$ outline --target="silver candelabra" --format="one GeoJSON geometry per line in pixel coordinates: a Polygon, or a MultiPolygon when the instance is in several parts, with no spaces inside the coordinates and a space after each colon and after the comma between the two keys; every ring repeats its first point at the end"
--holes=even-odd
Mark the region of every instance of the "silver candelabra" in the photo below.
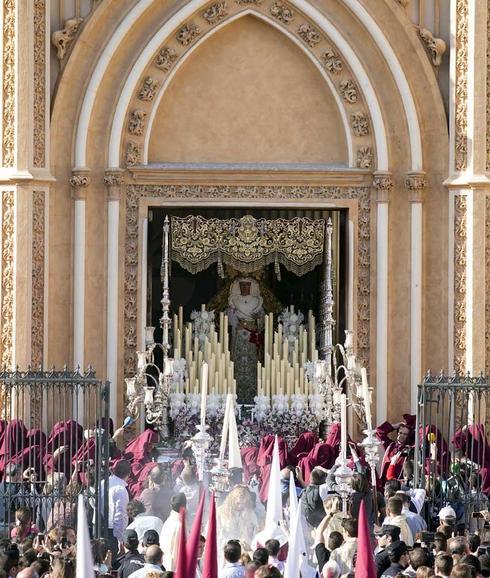
{"type": "Polygon", "coordinates": [[[166,215],[163,227],[163,240],[161,270],[162,292],[162,316],[160,320],[160,325],[162,329],[162,343],[156,343],[154,339],[154,327],[145,327],[145,351],[137,351],[137,369],[135,375],[125,379],[129,413],[136,418],[139,414],[139,405],[144,404],[146,422],[155,426],[164,438],[169,437],[168,424],[169,401],[174,371],[174,360],[169,357],[170,344],[169,337],[170,316],[169,269],[169,219],[166,215]],[[163,364],[161,369],[155,362],[155,352],[158,348],[163,354],[163,364]]]}

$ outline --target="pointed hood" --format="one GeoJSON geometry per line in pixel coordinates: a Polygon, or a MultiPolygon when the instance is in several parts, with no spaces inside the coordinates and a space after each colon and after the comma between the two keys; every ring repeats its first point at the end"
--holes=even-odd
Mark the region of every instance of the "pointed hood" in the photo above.
{"type": "Polygon", "coordinates": [[[77,562],[76,567],[76,578],[95,578],[94,565],[86,513],[82,494],[78,496],[77,521],[77,532],[76,555],[77,562]]]}
{"type": "Polygon", "coordinates": [[[275,440],[267,496],[267,504],[265,525],[263,530],[257,535],[256,540],[258,544],[264,545],[267,540],[273,538],[277,539],[282,547],[288,540],[287,536],[282,526],[283,522],[282,502],[281,489],[278,439],[275,435],[275,440]]]}
{"type": "Polygon", "coordinates": [[[240,451],[236,419],[235,412],[235,404],[233,401],[229,414],[229,444],[228,465],[228,469],[235,468],[243,469],[243,466],[240,451]]]}
{"type": "Polygon", "coordinates": [[[205,491],[202,491],[197,511],[194,518],[191,530],[187,543],[187,576],[195,576],[197,567],[199,546],[200,542],[202,520],[205,501],[205,491]]]}
{"type": "Polygon", "coordinates": [[[187,570],[188,566],[187,557],[186,536],[185,521],[185,516],[186,512],[185,508],[181,508],[180,513],[180,519],[181,523],[179,536],[179,540],[177,562],[175,574],[175,578],[188,578],[187,570]]]}
{"type": "Polygon", "coordinates": [[[208,527],[204,555],[203,568],[201,576],[203,578],[217,578],[218,572],[217,534],[216,511],[215,496],[212,492],[210,503],[210,509],[208,527]]]}
{"type": "Polygon", "coordinates": [[[370,538],[370,534],[364,501],[362,499],[359,512],[358,532],[357,553],[355,572],[355,578],[376,578],[377,574],[373,554],[373,550],[370,538]]]}

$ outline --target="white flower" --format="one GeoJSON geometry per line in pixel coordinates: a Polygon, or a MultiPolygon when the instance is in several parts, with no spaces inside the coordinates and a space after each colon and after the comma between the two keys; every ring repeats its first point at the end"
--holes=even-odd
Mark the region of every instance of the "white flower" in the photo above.
{"type": "Polygon", "coordinates": [[[264,420],[270,410],[270,398],[267,396],[254,396],[255,408],[255,416],[258,422],[260,422],[264,420]]]}
{"type": "Polygon", "coordinates": [[[185,393],[170,393],[170,415],[173,420],[175,419],[185,405],[185,393]]]}
{"type": "Polygon", "coordinates": [[[322,419],[324,417],[325,409],[325,401],[323,396],[319,394],[311,394],[309,397],[309,406],[311,411],[318,419],[322,419]]]}
{"type": "Polygon", "coordinates": [[[307,407],[307,396],[302,394],[292,394],[291,397],[291,412],[299,417],[304,413],[307,407]]]}
{"type": "Polygon", "coordinates": [[[199,413],[201,404],[201,394],[193,393],[189,393],[186,398],[187,404],[188,407],[191,415],[196,415],[199,413]]]}
{"type": "Polygon", "coordinates": [[[207,395],[207,401],[206,410],[207,414],[210,418],[214,418],[221,412],[222,408],[222,395],[218,394],[212,394],[207,395]]]}
{"type": "Polygon", "coordinates": [[[288,404],[288,400],[289,396],[287,395],[277,394],[272,396],[272,411],[278,414],[282,414],[289,410],[288,404]]]}

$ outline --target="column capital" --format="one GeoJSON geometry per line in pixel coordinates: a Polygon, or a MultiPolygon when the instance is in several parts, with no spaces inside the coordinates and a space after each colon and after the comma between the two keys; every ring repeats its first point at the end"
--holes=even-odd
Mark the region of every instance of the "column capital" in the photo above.
{"type": "Polygon", "coordinates": [[[373,173],[373,185],[377,191],[377,202],[388,202],[389,198],[389,195],[393,188],[394,184],[392,177],[392,173],[385,171],[377,171],[373,173]]]}
{"type": "Polygon", "coordinates": [[[86,190],[90,183],[90,173],[89,169],[76,169],[76,168],[72,170],[72,176],[69,181],[72,188],[72,195],[75,200],[85,200],[86,196],[86,190]]]}
{"type": "Polygon", "coordinates": [[[121,187],[124,183],[124,179],[125,171],[122,169],[118,169],[114,168],[112,169],[106,169],[104,176],[104,183],[107,189],[108,200],[120,200],[120,191],[121,187]]]}
{"type": "Polygon", "coordinates": [[[422,171],[418,172],[411,172],[407,173],[406,182],[406,186],[410,193],[410,202],[415,202],[419,203],[422,202],[422,198],[423,192],[427,187],[428,182],[426,177],[426,173],[422,171]]]}

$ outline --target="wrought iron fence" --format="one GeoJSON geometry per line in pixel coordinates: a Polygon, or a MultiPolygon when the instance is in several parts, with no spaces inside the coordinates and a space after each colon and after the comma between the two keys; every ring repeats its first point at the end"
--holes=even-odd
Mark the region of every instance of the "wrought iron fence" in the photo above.
{"type": "Polygon", "coordinates": [[[31,522],[41,533],[65,526],[76,527],[76,506],[79,494],[83,494],[92,535],[97,538],[103,535],[104,508],[107,509],[109,450],[112,423],[109,418],[109,384],[96,379],[95,372],[90,369],[86,373],[68,371],[65,367],[64,371],[0,371],[0,530],[5,536],[18,534],[19,530],[14,530],[17,518],[28,515],[26,510],[16,516],[16,509],[27,508],[31,515],[31,522]]]}
{"type": "Polygon", "coordinates": [[[426,516],[432,523],[433,528],[438,525],[437,514],[442,507],[448,505],[453,507],[459,521],[463,522],[473,530],[482,525],[472,514],[488,507],[487,499],[483,490],[490,488],[490,448],[486,424],[490,415],[490,381],[483,376],[475,377],[455,375],[450,377],[443,374],[433,375],[429,372],[422,383],[418,387],[418,395],[414,474],[415,486],[427,489],[426,516]]]}

